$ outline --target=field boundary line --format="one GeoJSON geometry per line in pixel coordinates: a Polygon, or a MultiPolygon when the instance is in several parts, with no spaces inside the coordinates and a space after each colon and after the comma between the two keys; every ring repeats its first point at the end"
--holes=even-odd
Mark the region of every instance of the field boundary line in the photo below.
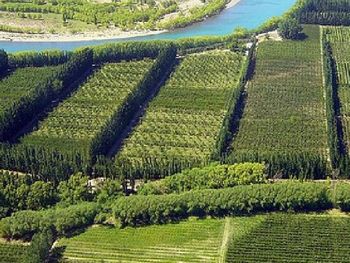
{"type": "Polygon", "coordinates": [[[219,256],[218,263],[224,263],[226,258],[229,242],[232,235],[231,222],[231,218],[227,217],[226,216],[225,220],[223,233],[222,242],[219,252],[219,256]]]}
{"type": "Polygon", "coordinates": [[[166,73],[160,78],[156,86],[152,90],[149,94],[140,105],[138,110],[134,113],[129,122],[125,127],[118,137],[113,143],[109,149],[106,155],[108,158],[112,158],[113,156],[117,156],[124,144],[126,139],[130,136],[134,130],[140,123],[142,119],[145,115],[150,104],[153,99],[157,96],[160,91],[165,85],[171,75],[179,64],[180,60],[175,59],[174,63],[170,66],[166,73]]]}
{"type": "MultiPolygon", "coordinates": [[[[319,34],[320,34],[319,38],[320,42],[320,51],[321,59],[320,57],[321,65],[322,84],[323,88],[324,106],[324,112],[327,120],[327,95],[326,88],[327,90],[326,83],[326,77],[324,71],[324,55],[323,38],[324,36],[323,27],[322,25],[318,26],[320,27],[319,34]]],[[[327,160],[331,165],[331,152],[329,144],[329,142],[328,141],[327,154],[327,160]]],[[[326,131],[328,135],[330,131],[326,120],[326,131]]]]}

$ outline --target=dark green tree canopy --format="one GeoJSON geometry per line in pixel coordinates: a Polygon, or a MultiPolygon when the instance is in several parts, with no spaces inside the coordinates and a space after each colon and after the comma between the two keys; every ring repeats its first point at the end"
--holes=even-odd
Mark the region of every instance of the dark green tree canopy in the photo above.
{"type": "Polygon", "coordinates": [[[278,30],[282,37],[286,39],[296,39],[300,38],[301,34],[303,28],[302,27],[297,20],[293,18],[288,18],[290,19],[283,20],[283,21],[279,23],[278,30]]]}

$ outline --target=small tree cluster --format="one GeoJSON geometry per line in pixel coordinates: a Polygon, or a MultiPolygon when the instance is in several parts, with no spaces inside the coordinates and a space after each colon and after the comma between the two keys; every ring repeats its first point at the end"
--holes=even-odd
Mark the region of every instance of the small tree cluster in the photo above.
{"type": "Polygon", "coordinates": [[[300,35],[303,29],[301,25],[299,24],[298,20],[292,18],[288,18],[280,22],[278,27],[278,31],[283,38],[288,39],[296,39],[300,38],[300,35]]]}

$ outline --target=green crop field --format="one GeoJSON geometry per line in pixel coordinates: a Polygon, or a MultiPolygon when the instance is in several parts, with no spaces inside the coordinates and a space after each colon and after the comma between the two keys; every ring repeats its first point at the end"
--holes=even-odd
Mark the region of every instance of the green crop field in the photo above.
{"type": "Polygon", "coordinates": [[[326,39],[331,45],[332,51],[332,55],[335,62],[336,71],[337,87],[339,101],[340,107],[339,111],[342,127],[343,135],[342,139],[348,153],[350,148],[350,45],[350,27],[326,27],[323,31],[326,39]]]}
{"type": "Polygon", "coordinates": [[[350,262],[350,254],[348,253],[350,245],[350,218],[341,216],[312,215],[294,214],[272,214],[260,218],[260,222],[257,224],[255,219],[248,223],[250,230],[238,237],[233,236],[227,254],[227,262],[231,263],[238,262],[296,262],[300,263],[305,262],[350,262]]]}
{"type": "Polygon", "coordinates": [[[24,254],[26,250],[26,246],[15,244],[6,243],[0,242],[0,263],[22,263],[22,257],[24,254]]]}
{"type": "Polygon", "coordinates": [[[41,83],[45,83],[50,76],[54,73],[57,67],[37,67],[19,68],[5,77],[0,81],[0,117],[8,110],[12,107],[17,104],[21,101],[27,96],[32,93],[38,92],[41,83]]]}
{"type": "Polygon", "coordinates": [[[217,143],[224,119],[228,111],[232,97],[237,88],[244,59],[241,55],[228,51],[215,51],[187,56],[183,59],[164,87],[160,91],[156,98],[151,102],[139,126],[135,128],[132,134],[126,141],[121,151],[117,157],[117,162],[123,165],[129,164],[126,170],[133,171],[140,176],[147,174],[153,175],[170,173],[185,167],[207,163],[215,152],[217,143]]]}
{"type": "MultiPolygon", "coordinates": [[[[63,152],[68,151],[76,151],[88,154],[97,152],[100,147],[102,134],[109,129],[112,123],[118,120],[118,115],[123,109],[127,107],[127,103],[134,93],[137,93],[143,78],[149,71],[153,64],[153,60],[147,59],[140,61],[136,61],[106,64],[94,72],[92,76],[69,98],[63,102],[55,109],[48,116],[40,125],[38,129],[22,139],[22,143],[28,145],[38,145],[59,150],[63,152]]],[[[119,123],[121,129],[123,122],[119,123]]]]}
{"type": "Polygon", "coordinates": [[[297,214],[275,213],[246,217],[232,217],[224,219],[211,219],[187,221],[175,224],[120,229],[111,227],[99,226],[89,228],[86,232],[74,237],[59,240],[57,247],[64,250],[62,262],[102,262],[130,262],[226,262],[230,263],[241,262],[350,262],[350,256],[348,252],[350,244],[350,216],[335,213],[327,214],[297,214]]]}
{"type": "Polygon", "coordinates": [[[323,82],[322,77],[322,67],[319,26],[306,26],[304,31],[307,37],[305,41],[267,41],[258,45],[254,78],[248,83],[246,104],[242,118],[240,122],[239,130],[233,141],[232,147],[234,156],[259,156],[263,158],[275,155],[302,154],[308,154],[318,156],[328,156],[327,135],[327,130],[323,82]]]}
{"type": "Polygon", "coordinates": [[[54,87],[46,84],[49,83],[57,76],[58,71],[58,67],[53,66],[51,67],[35,67],[19,68],[6,74],[0,81],[0,141],[7,141],[12,138],[21,127],[31,118],[33,113],[39,110],[45,103],[46,94],[52,94],[54,87]]]}
{"type": "Polygon", "coordinates": [[[182,222],[178,224],[172,224],[139,228],[131,228],[121,229],[105,227],[101,226],[89,228],[86,232],[76,237],[60,240],[57,247],[65,247],[64,256],[64,261],[71,262],[112,262],[193,262],[216,262],[219,257],[219,253],[222,242],[222,236],[224,228],[224,220],[208,219],[210,220],[199,220],[182,222]]]}

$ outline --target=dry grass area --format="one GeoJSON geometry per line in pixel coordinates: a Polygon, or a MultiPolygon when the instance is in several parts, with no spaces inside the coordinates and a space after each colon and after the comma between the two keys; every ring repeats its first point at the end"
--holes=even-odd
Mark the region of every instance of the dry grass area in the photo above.
{"type": "Polygon", "coordinates": [[[74,20],[70,20],[64,25],[62,21],[62,15],[58,14],[42,14],[42,19],[23,18],[19,17],[16,13],[4,12],[0,12],[0,24],[2,24],[14,27],[22,27],[35,29],[39,29],[43,33],[60,34],[64,33],[68,33],[72,34],[82,32],[95,32],[99,30],[97,26],[74,20]]]}

